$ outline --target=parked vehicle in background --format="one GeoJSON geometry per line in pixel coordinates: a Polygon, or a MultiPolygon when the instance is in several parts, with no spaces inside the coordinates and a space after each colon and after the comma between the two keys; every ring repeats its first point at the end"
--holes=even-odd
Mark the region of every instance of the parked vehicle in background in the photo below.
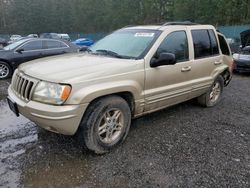
{"type": "Polygon", "coordinates": [[[71,41],[71,40],[68,34],[58,34],[59,36],[62,40],[71,41]]]}
{"type": "Polygon", "coordinates": [[[8,41],[6,39],[2,38],[0,38],[0,48],[2,48],[8,45],[8,41]]]}
{"type": "Polygon", "coordinates": [[[42,33],[41,35],[40,33],[40,38],[45,38],[54,39],[58,39],[62,38],[58,35],[60,34],[54,33],[42,33]]]}
{"type": "Polygon", "coordinates": [[[82,38],[75,40],[73,43],[78,46],[90,46],[94,44],[94,41],[88,38],[82,38]]]}
{"type": "Polygon", "coordinates": [[[8,43],[10,44],[22,38],[22,36],[20,35],[11,35],[10,40],[8,43]]]}
{"type": "Polygon", "coordinates": [[[234,71],[237,72],[250,72],[250,29],[245,31],[240,34],[241,36],[241,47],[240,51],[234,54],[233,56],[235,65],[234,66],[234,71]]]}
{"type": "Polygon", "coordinates": [[[240,49],[240,44],[241,46],[240,39],[238,38],[227,38],[226,40],[228,43],[233,54],[234,53],[235,53],[239,51],[240,49]]]}
{"type": "Polygon", "coordinates": [[[31,34],[27,35],[27,37],[32,38],[38,38],[38,34],[31,34]]]}
{"type": "Polygon", "coordinates": [[[71,53],[76,52],[78,51],[78,47],[74,45],[69,42],[53,39],[25,38],[11,44],[5,47],[1,50],[0,51],[0,79],[4,79],[10,77],[15,69],[22,63],[39,58],[67,53],[71,53]]]}
{"type": "Polygon", "coordinates": [[[213,26],[207,25],[198,25],[188,22],[175,22],[162,25],[129,27],[118,30],[102,39],[87,50],[84,54],[78,55],[74,54],[61,56],[56,58],[46,58],[21,65],[15,72],[8,92],[9,96],[8,100],[10,108],[17,115],[22,114],[47,130],[68,135],[76,134],[80,141],[91,150],[97,153],[106,153],[124,141],[129,131],[132,118],[141,116],[193,98],[198,98],[199,103],[207,108],[217,105],[221,99],[224,86],[228,85],[232,76],[232,56],[228,45],[223,35],[217,32],[213,26]]]}

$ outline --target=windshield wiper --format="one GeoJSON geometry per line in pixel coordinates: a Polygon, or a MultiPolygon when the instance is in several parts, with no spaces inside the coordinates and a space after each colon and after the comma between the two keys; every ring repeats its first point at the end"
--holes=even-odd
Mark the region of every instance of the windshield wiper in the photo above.
{"type": "Polygon", "coordinates": [[[127,59],[132,59],[132,57],[120,55],[117,53],[110,50],[98,49],[100,50],[96,50],[96,52],[99,52],[103,54],[118,58],[127,59]]]}

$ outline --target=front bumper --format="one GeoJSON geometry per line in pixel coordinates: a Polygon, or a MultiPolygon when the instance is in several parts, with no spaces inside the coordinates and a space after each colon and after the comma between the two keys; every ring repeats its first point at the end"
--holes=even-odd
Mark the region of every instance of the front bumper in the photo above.
{"type": "Polygon", "coordinates": [[[8,94],[11,99],[17,104],[18,111],[24,116],[26,117],[35,123],[39,126],[47,130],[58,133],[66,135],[74,135],[78,128],[84,113],[88,105],[89,104],[69,105],[57,106],[46,104],[41,103],[33,101],[25,102],[21,99],[15,95],[10,86],[8,89],[8,94]]]}

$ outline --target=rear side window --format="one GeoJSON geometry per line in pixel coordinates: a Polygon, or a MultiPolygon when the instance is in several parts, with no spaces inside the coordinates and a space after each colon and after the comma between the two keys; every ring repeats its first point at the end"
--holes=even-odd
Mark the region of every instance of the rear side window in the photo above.
{"type": "Polygon", "coordinates": [[[189,60],[188,42],[187,37],[185,31],[178,31],[176,32],[170,33],[163,41],[159,47],[157,51],[157,55],[164,52],[168,53],[172,53],[175,54],[176,60],[177,62],[181,62],[189,60]]]}
{"type": "Polygon", "coordinates": [[[230,56],[228,55],[230,55],[230,51],[228,47],[227,43],[224,37],[220,35],[218,35],[220,46],[222,53],[222,54],[230,56]]]}
{"type": "Polygon", "coordinates": [[[69,47],[63,42],[60,42],[60,46],[63,48],[69,47]]]}
{"type": "Polygon", "coordinates": [[[193,42],[194,50],[194,54],[196,59],[199,58],[209,57],[210,56],[217,55],[219,54],[219,50],[216,38],[213,30],[193,30],[192,33],[193,42]]]}
{"type": "Polygon", "coordinates": [[[48,49],[59,48],[63,48],[68,46],[64,43],[59,41],[46,41],[48,49]]]}
{"type": "Polygon", "coordinates": [[[211,50],[210,39],[207,30],[193,30],[192,33],[193,42],[194,48],[195,58],[199,58],[206,57],[211,55],[211,50]]]}
{"type": "Polygon", "coordinates": [[[41,50],[43,48],[42,41],[32,41],[30,42],[29,42],[22,47],[23,50],[26,51],[37,50],[41,50]]]}

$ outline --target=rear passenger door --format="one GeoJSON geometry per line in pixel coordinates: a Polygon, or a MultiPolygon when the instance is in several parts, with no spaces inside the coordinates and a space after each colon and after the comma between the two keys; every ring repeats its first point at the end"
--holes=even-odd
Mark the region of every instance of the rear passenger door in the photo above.
{"type": "Polygon", "coordinates": [[[45,56],[50,56],[62,54],[67,53],[67,52],[69,48],[69,46],[65,43],[61,41],[53,40],[46,40],[44,41],[45,45],[44,43],[46,49],[44,55],[45,56]]]}
{"type": "Polygon", "coordinates": [[[220,55],[217,38],[213,29],[192,29],[190,30],[193,42],[193,46],[194,52],[193,51],[192,73],[192,77],[193,83],[191,96],[194,97],[198,96],[205,93],[212,84],[213,82],[213,76],[212,78],[213,72],[217,66],[220,66],[223,62],[222,56],[220,55]]]}

